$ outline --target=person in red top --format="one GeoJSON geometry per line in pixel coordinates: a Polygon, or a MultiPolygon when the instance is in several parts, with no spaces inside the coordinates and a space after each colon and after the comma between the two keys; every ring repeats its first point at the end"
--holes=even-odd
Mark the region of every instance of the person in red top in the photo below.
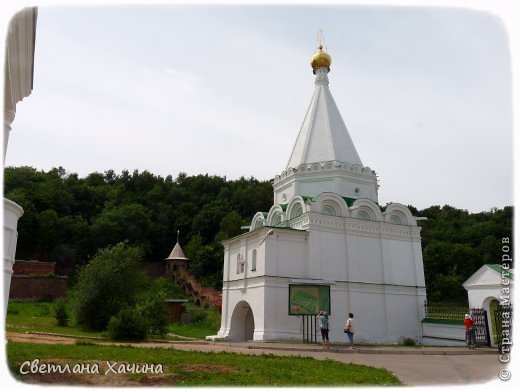
{"type": "Polygon", "coordinates": [[[468,348],[473,349],[475,348],[475,330],[473,325],[476,323],[476,320],[469,315],[471,314],[465,314],[464,325],[465,323],[466,335],[466,340],[468,348]]]}

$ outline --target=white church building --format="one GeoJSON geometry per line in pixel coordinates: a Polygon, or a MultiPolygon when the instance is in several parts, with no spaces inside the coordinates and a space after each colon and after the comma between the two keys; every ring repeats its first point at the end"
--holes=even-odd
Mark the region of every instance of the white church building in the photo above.
{"type": "Polygon", "coordinates": [[[394,203],[383,206],[378,203],[378,181],[375,171],[363,165],[329,89],[330,56],[320,44],[311,64],[315,78],[315,91],[285,170],[274,178],[274,203],[268,212],[258,212],[254,217],[248,232],[224,242],[223,304],[221,326],[217,337],[229,340],[301,340],[313,325],[308,322],[320,310],[329,311],[331,328],[330,337],[332,342],[346,342],[343,326],[350,311],[357,322],[356,341],[375,343],[400,343],[407,337],[421,343],[426,293],[421,246],[420,228],[410,210],[402,204],[394,203]]]}

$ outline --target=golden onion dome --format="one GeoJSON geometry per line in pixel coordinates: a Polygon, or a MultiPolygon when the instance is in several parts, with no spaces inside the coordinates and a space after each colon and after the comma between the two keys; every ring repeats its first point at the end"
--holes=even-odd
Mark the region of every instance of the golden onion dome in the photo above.
{"type": "Polygon", "coordinates": [[[311,65],[313,69],[313,71],[321,67],[330,68],[331,62],[331,56],[323,50],[323,46],[321,44],[318,46],[318,50],[314,55],[311,60],[311,65]]]}

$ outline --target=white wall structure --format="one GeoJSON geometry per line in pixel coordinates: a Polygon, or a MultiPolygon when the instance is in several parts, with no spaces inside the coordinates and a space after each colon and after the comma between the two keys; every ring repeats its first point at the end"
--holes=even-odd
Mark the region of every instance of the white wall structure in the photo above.
{"type": "Polygon", "coordinates": [[[512,292],[513,286],[513,269],[503,267],[497,264],[485,264],[480,268],[469,278],[462,284],[468,293],[468,302],[470,308],[483,308],[489,312],[489,305],[494,299],[500,304],[513,304],[513,296],[512,292]]]}
{"type": "MultiPolygon", "coordinates": [[[[494,300],[496,305],[509,305],[513,306],[514,302],[513,295],[513,269],[509,268],[509,264],[505,262],[504,267],[498,264],[485,264],[480,268],[462,284],[468,293],[468,302],[470,308],[483,308],[487,313],[488,330],[493,330],[494,315],[494,311],[491,305],[494,300]]],[[[495,347],[495,341],[493,336],[490,343],[495,347]]]]}
{"type": "MultiPolygon", "coordinates": [[[[37,11],[36,8],[26,8],[15,15],[10,22],[7,33],[6,46],[6,55],[4,81],[4,162],[12,123],[16,113],[16,104],[29,95],[32,91],[37,11]]],[[[17,240],[17,223],[24,210],[14,202],[4,198],[4,288],[4,314],[6,313],[11,279],[17,240]]]]}
{"type": "Polygon", "coordinates": [[[315,76],[315,91],[285,171],[274,179],[274,204],[268,212],[258,212],[253,218],[249,232],[225,241],[222,320],[221,327],[217,337],[233,340],[302,340],[302,316],[289,315],[289,284],[330,286],[331,323],[331,342],[345,342],[346,338],[342,330],[349,312],[353,312],[358,324],[355,340],[373,343],[400,343],[405,337],[421,342],[425,300],[426,296],[420,233],[416,220],[407,207],[394,203],[383,207],[378,204],[378,186],[376,173],[362,163],[328,87],[331,58],[320,46],[311,63],[315,76]]]}
{"type": "Polygon", "coordinates": [[[453,320],[431,319],[426,319],[423,323],[423,344],[433,346],[466,346],[466,333],[464,324],[455,324],[453,320]]]}

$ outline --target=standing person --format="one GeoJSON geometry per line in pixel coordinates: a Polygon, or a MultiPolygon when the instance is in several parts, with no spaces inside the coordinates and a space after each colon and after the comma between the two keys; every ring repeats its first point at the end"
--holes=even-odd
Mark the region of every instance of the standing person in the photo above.
{"type": "Polygon", "coordinates": [[[329,349],[330,344],[329,339],[329,326],[328,313],[325,311],[320,311],[317,317],[319,324],[323,342],[323,347],[325,350],[329,349]]]}
{"type": "Polygon", "coordinates": [[[465,314],[464,325],[465,323],[466,335],[466,340],[468,348],[473,349],[475,349],[475,333],[474,324],[476,323],[476,319],[472,318],[473,317],[469,314],[465,314]]]}
{"type": "Polygon", "coordinates": [[[357,324],[355,322],[353,313],[349,313],[348,318],[345,325],[345,330],[344,330],[348,337],[350,344],[350,349],[355,349],[354,340],[354,334],[356,331],[357,324]]]}

